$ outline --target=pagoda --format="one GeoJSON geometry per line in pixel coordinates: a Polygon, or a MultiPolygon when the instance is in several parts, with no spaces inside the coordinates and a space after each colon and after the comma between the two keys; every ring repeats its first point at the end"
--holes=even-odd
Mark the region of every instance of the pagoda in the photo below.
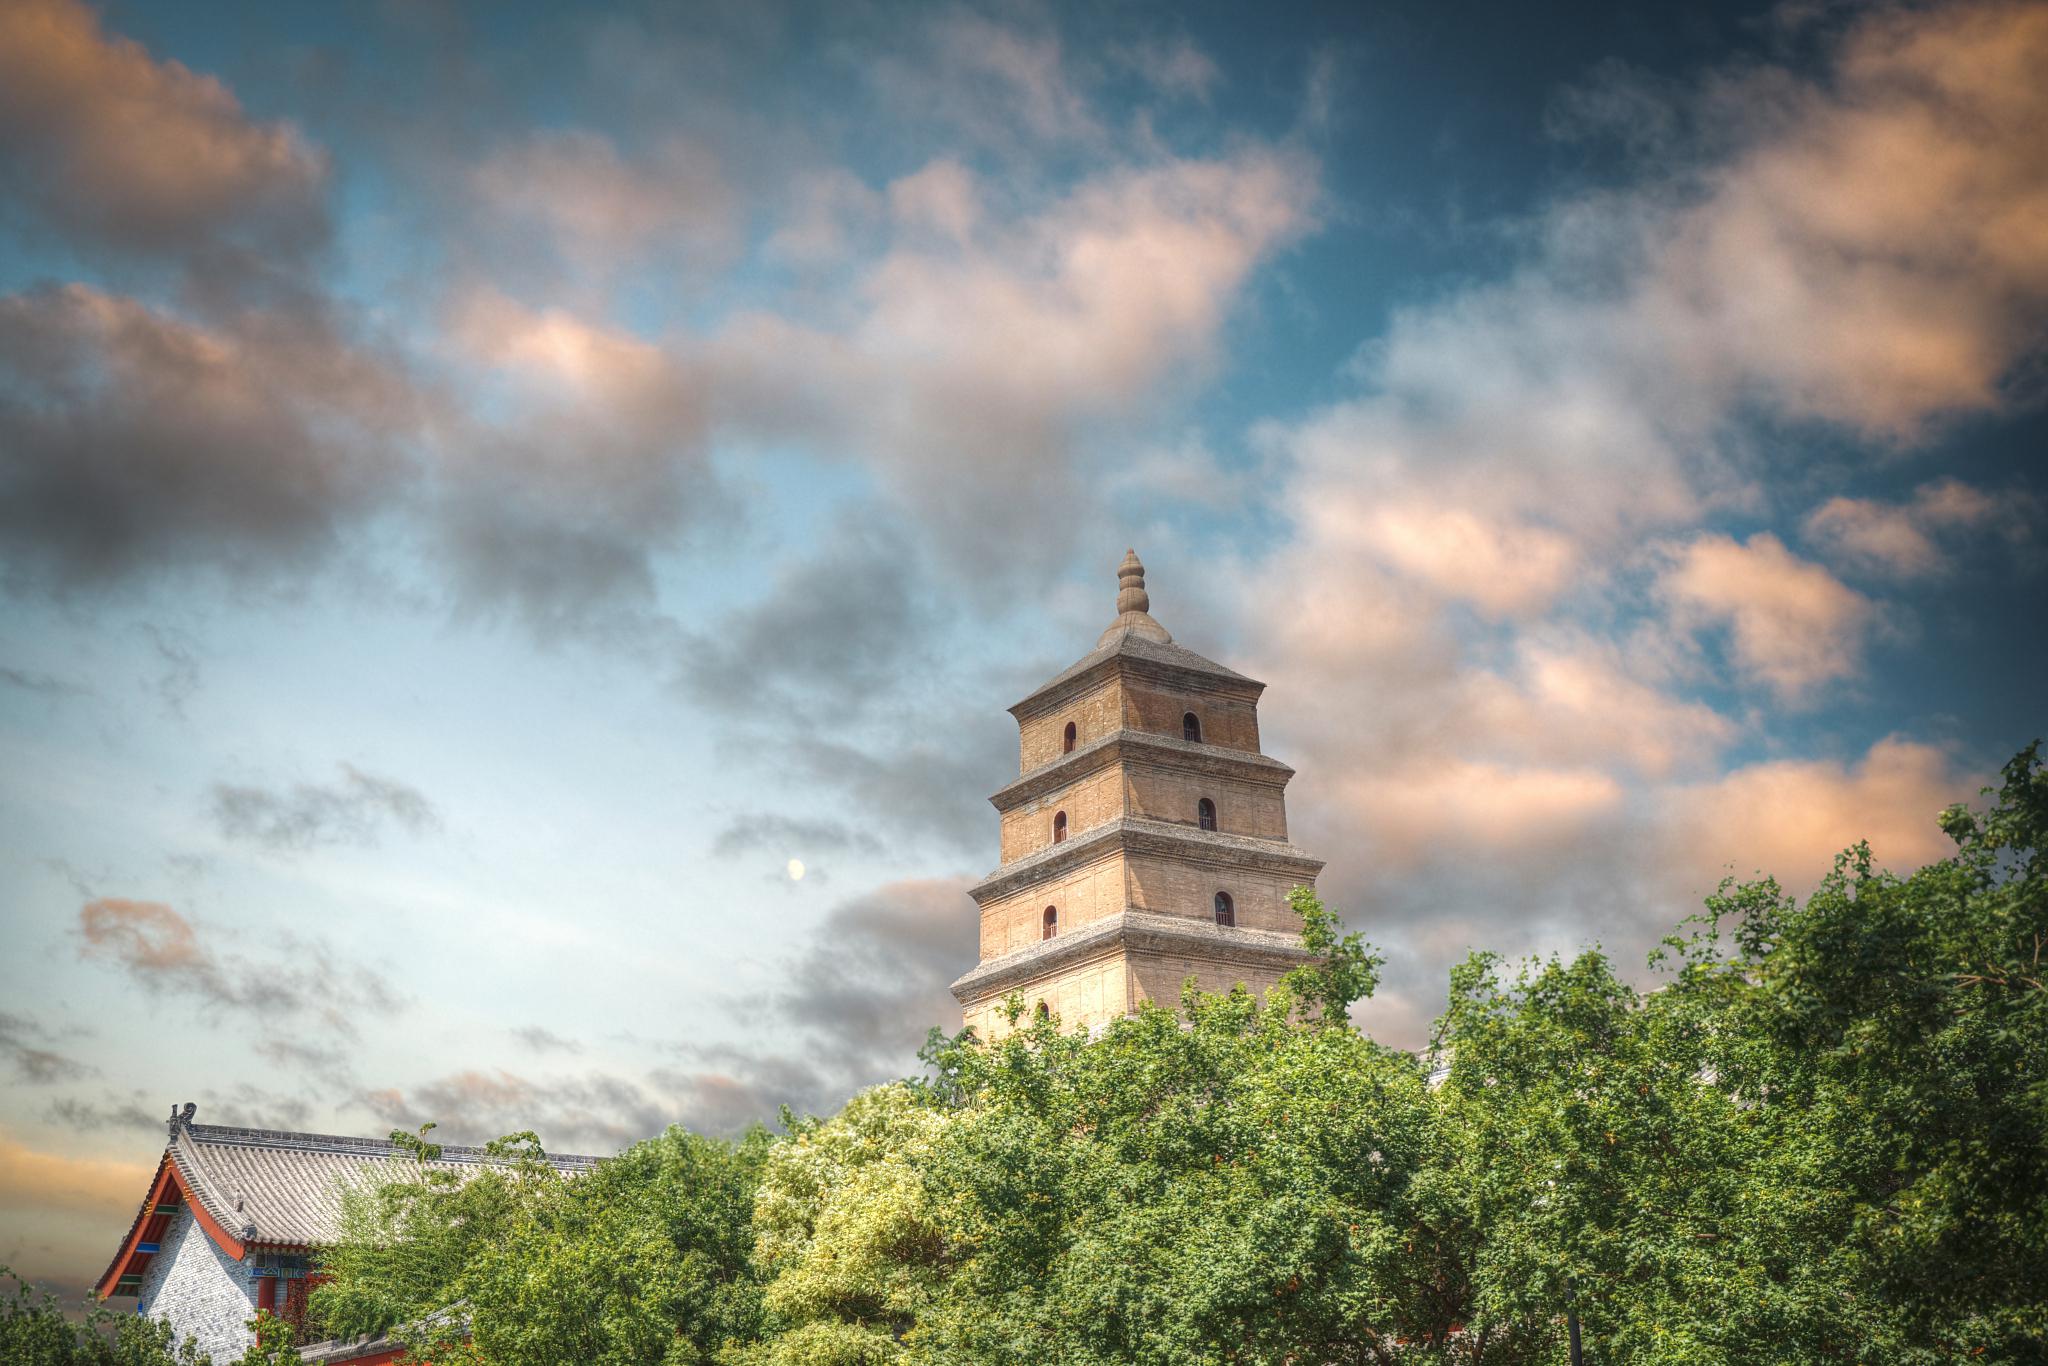
{"type": "Polygon", "coordinates": [[[1323,864],[1289,842],[1283,792],[1294,770],[1260,752],[1257,707],[1264,685],[1185,648],[1150,614],[1144,567],[1132,550],[1118,569],[1117,615],[1087,655],[1009,709],[1020,729],[1020,776],[990,798],[1000,817],[1000,866],[969,891],[980,911],[980,962],[952,985],[966,1023],[987,1039],[1009,1032],[1005,1000],[1017,993],[1029,1017],[1055,1017],[1063,1028],[1097,1028],[1151,1000],[1177,1005],[1187,978],[1213,993],[1240,983],[1260,994],[1307,957],[1287,895],[1296,886],[1311,886],[1323,864]]]}

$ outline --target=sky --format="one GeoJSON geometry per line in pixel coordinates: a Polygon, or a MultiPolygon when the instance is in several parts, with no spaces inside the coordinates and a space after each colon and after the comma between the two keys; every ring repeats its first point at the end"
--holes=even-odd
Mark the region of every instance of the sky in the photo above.
{"type": "Polygon", "coordinates": [[[673,1122],[721,1134],[906,1073],[977,949],[969,885],[997,863],[993,792],[1016,773],[1011,703],[1085,653],[1111,617],[1125,547],[1145,558],[1154,613],[1188,647],[1265,680],[1264,745],[1292,766],[1292,837],[1326,863],[1321,892],[1388,960],[1362,1025],[1396,1046],[1423,1046],[1457,959],[1603,949],[1646,983],[1645,954],[1727,876],[1768,872],[1802,892],[1857,838],[1897,870],[1943,854],[1935,817],[2047,728],[2042,443],[2048,432],[2048,5],[2026,4],[799,5],[160,4],[6,0],[0,26],[0,1261],[71,1292],[91,1280],[126,1227],[177,1102],[207,1121],[373,1135],[434,1120],[455,1141],[533,1127],[552,1150],[610,1153],[673,1122]]]}

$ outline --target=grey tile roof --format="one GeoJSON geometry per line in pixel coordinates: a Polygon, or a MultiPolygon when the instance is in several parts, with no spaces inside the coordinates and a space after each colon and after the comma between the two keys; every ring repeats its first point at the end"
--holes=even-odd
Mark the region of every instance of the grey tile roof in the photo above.
{"type": "Polygon", "coordinates": [[[1225,684],[1254,689],[1264,688],[1261,683],[1175,643],[1155,641],[1130,631],[1123,631],[1039,687],[1009,710],[1014,713],[1041,697],[1084,675],[1114,657],[1208,678],[1225,684]]]}
{"type": "MultiPolygon", "coordinates": [[[[305,1246],[333,1240],[338,1231],[339,1191],[344,1180],[376,1179],[381,1170],[412,1159],[386,1140],[207,1125],[176,1123],[168,1153],[193,1194],[222,1228],[249,1243],[277,1246],[305,1246]]],[[[494,1160],[480,1148],[445,1145],[433,1167],[465,1175],[477,1172],[494,1160]]],[[[600,1160],[590,1156],[549,1154],[549,1165],[566,1174],[590,1170],[600,1160]]]]}

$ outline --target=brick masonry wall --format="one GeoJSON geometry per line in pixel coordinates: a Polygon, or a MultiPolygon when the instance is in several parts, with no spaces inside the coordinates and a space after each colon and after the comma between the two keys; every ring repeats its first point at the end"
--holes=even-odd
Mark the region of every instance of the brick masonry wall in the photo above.
{"type": "Polygon", "coordinates": [[[1126,685],[1124,724],[1130,728],[1181,739],[1184,715],[1192,710],[1201,722],[1203,744],[1258,753],[1259,737],[1255,702],[1226,698],[1216,694],[1168,691],[1134,680],[1126,685]]]}
{"type": "Polygon", "coordinates": [[[1127,764],[1127,803],[1130,815],[1194,826],[1198,824],[1198,802],[1205,796],[1216,804],[1220,832],[1283,840],[1287,837],[1284,801],[1281,788],[1176,771],[1160,766],[1133,762],[1127,764]]]}
{"type": "Polygon", "coordinates": [[[1076,748],[1121,728],[1123,724],[1122,685],[1113,675],[1109,680],[1063,706],[1023,722],[1020,727],[1020,774],[1031,771],[1063,754],[1064,728],[1070,721],[1077,726],[1076,748]]]}
{"type": "Polygon", "coordinates": [[[138,1296],[138,1313],[168,1320],[179,1339],[189,1335],[217,1362],[233,1360],[245,1350],[254,1337],[245,1324],[255,1316],[255,1283],[248,1277],[246,1268],[217,1247],[186,1208],[181,1209],[164,1236],[160,1252],[153,1257],[138,1296]]]}
{"type": "Polygon", "coordinates": [[[1127,905],[1123,853],[1114,851],[1055,880],[1047,881],[990,904],[982,910],[980,956],[984,961],[1028,946],[1041,940],[1044,906],[1058,907],[1060,932],[1068,933],[1100,918],[1123,911],[1127,905]]]}
{"type": "MultiPolygon", "coordinates": [[[[1087,1028],[1124,1016],[1132,1007],[1128,974],[1121,954],[1076,966],[1029,983],[1017,990],[1026,1007],[1018,1025],[1029,1028],[1038,1003],[1043,1001],[1065,1031],[1087,1028]]],[[[964,1019],[983,1039],[997,1039],[1011,1031],[1002,1013],[1003,997],[998,997],[966,1012],[964,1019]]]]}
{"type": "Polygon", "coordinates": [[[1124,785],[1119,768],[1113,765],[1074,780],[1002,815],[1000,859],[1005,865],[1051,845],[1054,815],[1061,810],[1067,814],[1067,837],[1071,838],[1123,815],[1124,785]]]}
{"type": "Polygon", "coordinates": [[[1233,901],[1235,925],[1245,928],[1298,933],[1302,924],[1285,900],[1295,882],[1287,877],[1145,855],[1134,855],[1128,860],[1130,905],[1150,912],[1213,920],[1214,895],[1218,890],[1229,893],[1233,901]]]}
{"type": "Polygon", "coordinates": [[[1279,979],[1280,971],[1250,968],[1205,960],[1136,953],[1129,959],[1132,1003],[1148,1000],[1173,1008],[1181,1002],[1185,978],[1194,976],[1200,989],[1206,992],[1226,993],[1239,981],[1261,997],[1279,979]]]}

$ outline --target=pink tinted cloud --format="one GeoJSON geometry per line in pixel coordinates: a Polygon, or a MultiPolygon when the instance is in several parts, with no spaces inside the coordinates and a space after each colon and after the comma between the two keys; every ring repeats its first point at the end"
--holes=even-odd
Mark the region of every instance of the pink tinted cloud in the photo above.
{"type": "Polygon", "coordinates": [[[1740,432],[1754,408],[1840,425],[1884,451],[1913,443],[1948,415],[2005,407],[2008,378],[2048,315],[2048,166],[2037,150],[2048,97],[2048,10],[1997,1],[1869,12],[1848,29],[1823,80],[1772,70],[1732,76],[1695,94],[1690,107],[1722,140],[1661,161],[1675,170],[1630,187],[1554,204],[1532,227],[1533,253],[1504,279],[1404,309],[1357,364],[1362,393],[1269,435],[1296,469],[1282,502],[1297,511],[1318,559],[1355,544],[1433,593],[1499,615],[1536,616],[1661,533],[1764,500],[1774,472],[1755,460],[1740,432]]]}
{"type": "Polygon", "coordinates": [[[225,86],[174,61],[158,61],[134,41],[104,32],[94,11],[76,0],[12,0],[0,9],[0,158],[16,167],[16,188],[27,191],[60,230],[128,248],[189,249],[217,241],[254,239],[271,246],[300,247],[323,236],[327,160],[286,123],[252,120],[225,86]]]}
{"type": "Polygon", "coordinates": [[[1941,748],[1893,736],[1878,742],[1852,764],[1812,758],[1775,760],[1739,767],[1713,780],[1678,786],[1663,796],[1664,852],[1695,874],[1695,892],[1711,886],[1715,870],[1727,869],[1742,877],[1758,871],[1779,877],[1792,891],[1803,891],[1828,869],[1836,852],[1867,838],[1880,865],[1904,872],[1948,854],[1953,848],[1937,826],[1937,816],[1948,804],[1973,799],[1981,781],[1958,768],[1941,748]]]}
{"type": "Polygon", "coordinates": [[[1379,868],[1411,867],[1463,848],[1496,856],[1545,851],[1616,815],[1626,791],[1612,775],[1594,767],[1544,767],[1433,757],[1396,768],[1372,767],[1337,778],[1327,791],[1356,830],[1365,831],[1379,868]]]}
{"type": "Polygon", "coordinates": [[[1309,226],[1316,179],[1309,163],[1265,147],[1218,160],[1184,159],[1107,171],[1033,213],[993,219],[970,211],[957,178],[928,181],[896,196],[897,207],[918,217],[861,270],[837,309],[814,318],[764,312],[742,317],[706,344],[720,379],[721,419],[749,432],[799,434],[825,451],[861,458],[880,474],[886,488],[928,519],[945,552],[984,556],[990,529],[1028,541],[1041,556],[1070,528],[1084,436],[1125,421],[1214,362],[1227,319],[1252,271],[1309,226]]]}
{"type": "Polygon", "coordinates": [[[2015,544],[2029,539],[2035,509],[2031,498],[2010,494],[2001,499],[1954,479],[1943,479],[1921,486],[1907,502],[1897,503],[1837,496],[1808,513],[1802,528],[1806,540],[1844,569],[1891,579],[1910,579],[1943,572],[1951,566],[1951,546],[1966,532],[1989,532],[1997,540],[2015,544]]]}
{"type": "Polygon", "coordinates": [[[889,183],[887,196],[893,218],[908,228],[931,230],[950,240],[964,244],[971,240],[983,216],[980,188],[972,170],[953,158],[938,158],[913,173],[889,183]]]}
{"type": "Polygon", "coordinates": [[[160,974],[200,981],[210,990],[218,988],[218,967],[211,955],[200,948],[193,926],[167,904],[118,898],[104,898],[87,903],[80,912],[80,929],[89,953],[105,956],[137,973],[160,974]]]}
{"type": "Polygon", "coordinates": [[[1681,621],[1698,620],[1728,629],[1735,663],[1742,675],[1771,689],[1784,702],[1806,701],[1820,685],[1859,674],[1863,645],[1873,621],[1873,605],[1821,567],[1791,554],[1774,535],[1759,532],[1744,543],[1724,535],[1702,535],[1683,547],[1659,581],[1659,589],[1681,621]]]}

